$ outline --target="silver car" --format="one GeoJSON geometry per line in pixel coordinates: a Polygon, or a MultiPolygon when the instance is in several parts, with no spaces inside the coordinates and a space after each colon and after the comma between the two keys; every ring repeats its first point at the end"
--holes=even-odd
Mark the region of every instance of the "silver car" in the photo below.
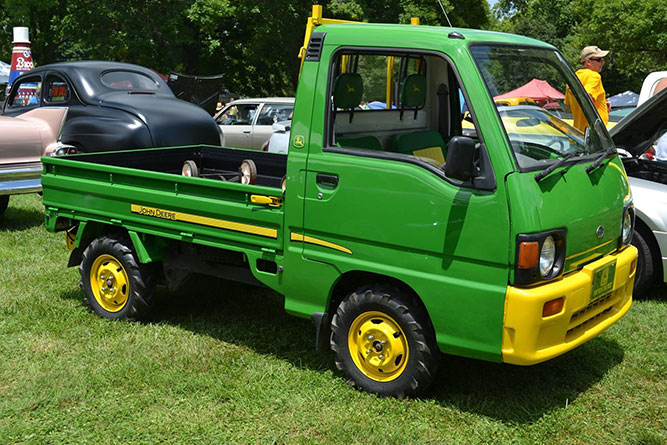
{"type": "Polygon", "coordinates": [[[294,106],[294,98],[286,97],[275,97],[271,98],[253,98],[236,100],[227,104],[223,109],[216,114],[214,118],[222,130],[225,140],[225,146],[229,147],[254,149],[261,150],[273,132],[272,125],[277,122],[291,119],[294,106]]]}
{"type": "Polygon", "coordinates": [[[609,131],[620,152],[625,154],[623,163],[628,176],[635,208],[635,230],[632,243],[639,251],[634,293],[641,296],[655,280],[665,281],[667,277],[667,161],[651,161],[641,157],[659,137],[667,131],[667,89],[664,89],[637,108],[609,131]]]}

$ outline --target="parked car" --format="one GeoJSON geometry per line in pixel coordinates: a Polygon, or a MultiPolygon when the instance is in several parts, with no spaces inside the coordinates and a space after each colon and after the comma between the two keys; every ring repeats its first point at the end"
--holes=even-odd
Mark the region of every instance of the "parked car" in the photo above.
{"type": "Polygon", "coordinates": [[[58,142],[58,135],[67,115],[67,109],[63,107],[35,108],[18,117],[12,117],[0,116],[0,215],[2,215],[8,206],[10,195],[39,192],[41,188],[40,178],[42,171],[40,157],[74,153],[76,149],[58,142]]]}
{"type": "Polygon", "coordinates": [[[658,72],[653,72],[647,75],[643,82],[640,92],[637,106],[641,105],[654,95],[659,83],[664,79],[667,78],[667,71],[656,71],[658,72]]]}
{"type": "Polygon", "coordinates": [[[609,131],[617,146],[622,149],[625,155],[623,161],[625,169],[629,177],[635,208],[635,229],[632,243],[638,250],[638,263],[635,281],[635,293],[640,295],[656,280],[664,281],[667,275],[667,162],[646,160],[639,157],[667,130],[667,89],[664,89],[634,110],[609,131]]]}
{"type": "Polygon", "coordinates": [[[191,145],[222,145],[221,132],[213,119],[202,108],[176,98],[167,85],[156,72],[140,66],[114,62],[85,61],[60,63],[41,66],[16,78],[1,113],[7,116],[20,116],[28,111],[41,108],[68,107],[67,118],[63,126],[61,139],[63,143],[74,146],[81,152],[102,151],[136,148],[191,145]]]}
{"type": "Polygon", "coordinates": [[[262,150],[274,153],[281,153],[286,154],[288,153],[291,124],[291,120],[287,120],[274,123],[272,127],[273,131],[269,139],[262,148],[262,150]]]}
{"type": "Polygon", "coordinates": [[[294,106],[294,98],[286,97],[276,97],[272,98],[256,98],[236,100],[228,104],[215,115],[215,120],[221,128],[225,139],[225,144],[230,147],[255,149],[260,150],[269,139],[273,131],[272,125],[277,122],[291,119],[294,106]]]}

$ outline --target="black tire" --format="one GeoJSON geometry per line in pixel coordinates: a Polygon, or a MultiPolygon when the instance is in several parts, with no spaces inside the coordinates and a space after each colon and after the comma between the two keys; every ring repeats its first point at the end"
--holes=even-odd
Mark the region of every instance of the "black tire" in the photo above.
{"type": "Polygon", "coordinates": [[[638,252],[638,258],[635,276],[635,280],[633,290],[633,297],[643,296],[646,291],[653,283],[655,279],[654,275],[655,267],[655,259],[654,259],[650,248],[643,234],[635,229],[631,244],[637,248],[638,252]]]}
{"type": "Polygon", "coordinates": [[[348,383],[363,390],[383,396],[392,396],[400,398],[416,395],[424,392],[434,380],[439,365],[439,354],[432,328],[425,312],[413,299],[393,287],[374,285],[360,288],[345,298],[340,304],[332,319],[331,348],[336,353],[336,365],[338,369],[344,371],[349,378],[348,383]]]}
{"type": "Polygon", "coordinates": [[[119,235],[105,235],[96,239],[84,250],[79,270],[81,277],[80,285],[85,294],[86,302],[93,311],[104,318],[113,319],[140,319],[149,313],[154,303],[155,277],[154,266],[139,263],[128,239],[119,235]],[[91,284],[92,275],[96,276],[91,284]]]}
{"type": "Polygon", "coordinates": [[[9,195],[3,195],[1,196],[0,197],[0,217],[5,212],[8,206],[10,197],[9,195]]]}

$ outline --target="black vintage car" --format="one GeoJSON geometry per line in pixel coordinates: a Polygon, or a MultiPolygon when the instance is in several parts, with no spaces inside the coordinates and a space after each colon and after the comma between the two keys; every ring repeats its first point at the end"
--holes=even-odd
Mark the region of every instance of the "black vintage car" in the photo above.
{"type": "Polygon", "coordinates": [[[82,61],[58,63],[42,66],[23,74],[15,80],[2,110],[3,115],[16,116],[38,107],[68,107],[67,119],[62,127],[61,142],[75,147],[80,152],[93,152],[137,148],[194,145],[222,145],[222,134],[212,117],[196,105],[177,99],[165,82],[156,72],[140,66],[115,62],[82,61]]]}

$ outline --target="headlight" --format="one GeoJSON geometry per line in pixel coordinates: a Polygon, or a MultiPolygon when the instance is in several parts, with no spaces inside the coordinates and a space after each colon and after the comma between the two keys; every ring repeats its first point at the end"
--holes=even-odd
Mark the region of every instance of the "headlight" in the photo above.
{"type": "Polygon", "coordinates": [[[545,238],[540,251],[539,264],[539,269],[541,277],[545,278],[549,276],[551,272],[555,262],[556,252],[556,248],[555,243],[553,237],[550,235],[545,238]]]}
{"type": "Polygon", "coordinates": [[[634,211],[632,205],[624,209],[621,232],[622,245],[627,245],[631,243],[634,225],[634,211]]]}
{"type": "Polygon", "coordinates": [[[566,232],[563,228],[539,233],[527,234],[521,234],[517,236],[516,257],[513,282],[517,285],[529,285],[540,281],[549,280],[557,277],[563,272],[566,247],[565,241],[566,232]]]}

